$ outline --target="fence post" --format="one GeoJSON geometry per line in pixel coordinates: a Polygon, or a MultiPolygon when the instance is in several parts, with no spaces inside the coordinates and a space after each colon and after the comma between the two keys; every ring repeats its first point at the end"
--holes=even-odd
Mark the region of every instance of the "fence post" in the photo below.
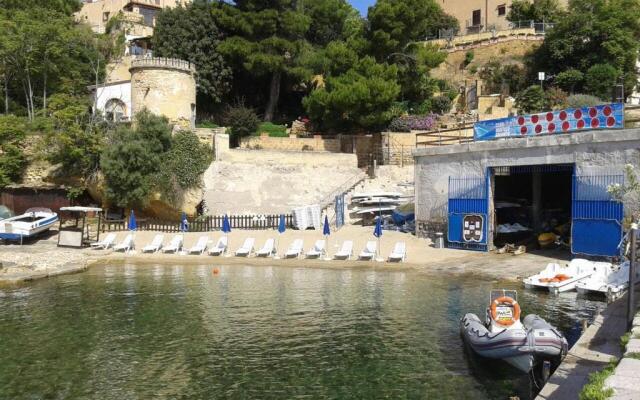
{"type": "Polygon", "coordinates": [[[633,326],[633,321],[635,314],[635,302],[634,298],[635,286],[635,272],[637,259],[636,258],[636,238],[638,226],[637,223],[632,223],[630,231],[630,246],[631,250],[630,257],[629,273],[628,296],[627,319],[627,330],[630,330],[633,326]]]}

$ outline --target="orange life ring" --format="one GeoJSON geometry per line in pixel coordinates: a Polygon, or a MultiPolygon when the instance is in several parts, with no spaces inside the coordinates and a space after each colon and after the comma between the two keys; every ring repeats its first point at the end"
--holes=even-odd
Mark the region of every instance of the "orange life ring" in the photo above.
{"type": "Polygon", "coordinates": [[[490,307],[491,318],[498,324],[504,326],[510,326],[520,319],[520,315],[521,311],[520,307],[516,300],[510,297],[504,296],[498,298],[493,301],[490,307]],[[508,303],[513,309],[513,316],[509,319],[502,318],[498,320],[497,309],[497,305],[508,303]]]}

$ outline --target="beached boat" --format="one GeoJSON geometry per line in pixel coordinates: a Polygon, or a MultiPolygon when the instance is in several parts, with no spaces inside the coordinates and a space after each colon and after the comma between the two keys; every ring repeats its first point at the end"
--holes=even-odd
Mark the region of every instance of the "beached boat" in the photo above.
{"type": "Polygon", "coordinates": [[[461,334],[465,342],[474,352],[483,357],[503,360],[523,372],[528,373],[534,366],[546,361],[557,365],[567,353],[568,343],[560,332],[540,317],[531,313],[520,322],[520,308],[517,302],[517,292],[507,290],[491,290],[490,305],[487,311],[487,319],[484,324],[476,314],[468,313],[461,319],[460,326],[461,334]]]}
{"type": "Polygon", "coordinates": [[[609,264],[607,268],[600,268],[592,275],[588,278],[577,283],[576,290],[581,294],[586,294],[590,293],[603,295],[610,299],[614,299],[620,296],[627,289],[629,280],[629,263],[628,261],[618,265],[609,264]]]}
{"type": "Polygon", "coordinates": [[[47,208],[29,208],[25,213],[0,221],[0,239],[9,240],[20,240],[35,236],[51,228],[58,220],[58,215],[47,208]]]}
{"type": "Polygon", "coordinates": [[[539,273],[524,279],[523,282],[526,289],[544,289],[555,294],[562,292],[570,291],[576,288],[577,283],[588,278],[598,270],[610,267],[611,263],[601,262],[594,262],[584,259],[575,258],[566,266],[561,266],[556,263],[549,263],[544,270],[539,273]]]}

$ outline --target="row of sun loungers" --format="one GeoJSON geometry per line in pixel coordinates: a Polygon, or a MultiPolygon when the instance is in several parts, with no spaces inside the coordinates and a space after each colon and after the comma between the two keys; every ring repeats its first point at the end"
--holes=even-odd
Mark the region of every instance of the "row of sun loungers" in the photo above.
{"type": "MultiPolygon", "coordinates": [[[[150,243],[142,248],[142,253],[176,253],[180,251],[184,251],[190,254],[208,254],[214,256],[219,256],[228,252],[228,237],[221,237],[214,246],[209,247],[209,236],[201,236],[195,245],[188,249],[183,249],[183,235],[175,235],[168,244],[164,246],[164,235],[158,233],[150,243]]],[[[312,247],[305,254],[303,239],[295,239],[283,255],[284,258],[298,258],[304,255],[307,258],[319,258],[328,256],[325,240],[317,240],[312,247]]],[[[264,243],[263,247],[255,251],[255,238],[246,238],[242,246],[233,253],[239,257],[249,257],[253,255],[257,257],[272,257],[277,255],[275,240],[271,238],[264,243]]],[[[134,241],[133,234],[128,234],[120,243],[115,244],[116,237],[115,233],[110,233],[101,241],[91,245],[96,249],[107,249],[112,247],[115,251],[128,252],[134,248],[134,241]]],[[[377,241],[368,241],[358,256],[358,260],[372,260],[377,256],[377,241]]],[[[397,262],[405,262],[406,254],[406,246],[404,242],[397,242],[388,258],[388,261],[397,262]]],[[[350,260],[353,256],[353,241],[347,240],[342,245],[338,252],[332,258],[340,260],[350,260]]]]}

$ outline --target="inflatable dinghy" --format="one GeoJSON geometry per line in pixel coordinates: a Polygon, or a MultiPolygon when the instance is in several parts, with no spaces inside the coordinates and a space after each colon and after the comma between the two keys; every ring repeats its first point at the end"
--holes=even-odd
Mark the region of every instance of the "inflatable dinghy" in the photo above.
{"type": "Polygon", "coordinates": [[[568,343],[561,333],[539,316],[531,313],[520,322],[520,308],[517,302],[517,295],[515,291],[500,290],[491,292],[491,304],[487,312],[487,320],[484,324],[476,314],[468,313],[461,320],[460,324],[461,334],[464,340],[474,352],[483,357],[495,359],[501,359],[523,372],[528,373],[534,366],[541,362],[547,361],[557,365],[564,357],[568,350],[568,343]]]}

